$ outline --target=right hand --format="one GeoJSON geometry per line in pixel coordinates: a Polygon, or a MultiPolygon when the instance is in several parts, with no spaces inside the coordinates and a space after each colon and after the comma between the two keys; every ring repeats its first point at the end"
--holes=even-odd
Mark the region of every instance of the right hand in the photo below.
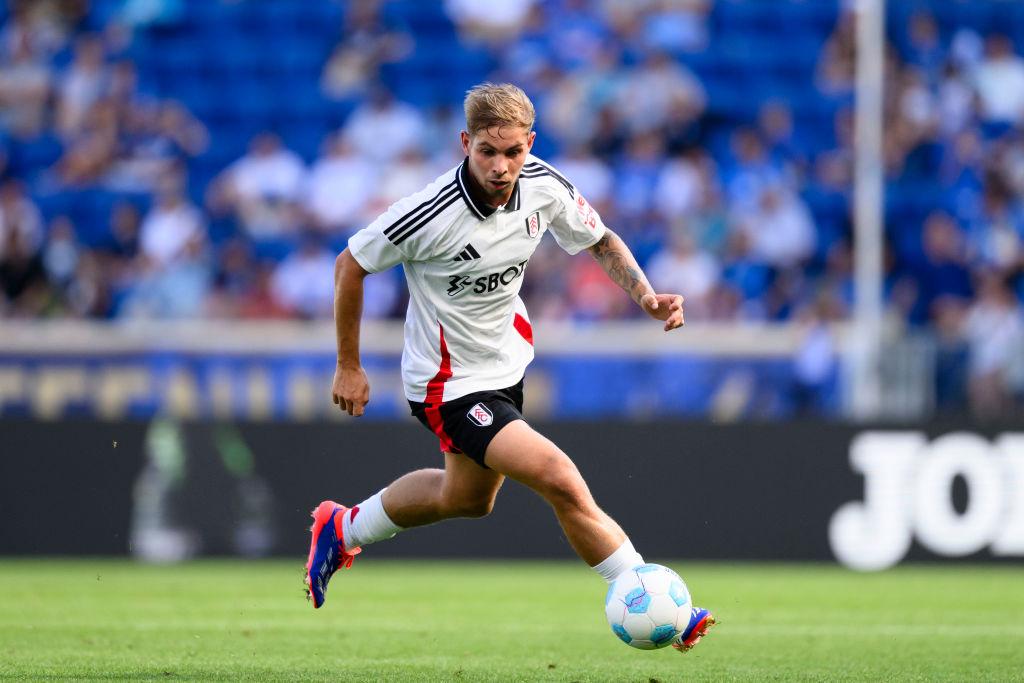
{"type": "Polygon", "coordinates": [[[367,376],[362,367],[343,367],[338,365],[334,375],[332,390],[333,401],[341,410],[347,412],[350,416],[363,416],[365,406],[369,400],[369,384],[367,376]]]}

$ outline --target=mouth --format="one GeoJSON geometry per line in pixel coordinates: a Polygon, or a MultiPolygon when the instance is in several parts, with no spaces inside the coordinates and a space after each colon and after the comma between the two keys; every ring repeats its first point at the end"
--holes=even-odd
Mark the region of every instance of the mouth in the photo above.
{"type": "Polygon", "coordinates": [[[495,189],[500,190],[504,189],[510,185],[510,182],[508,181],[488,180],[489,185],[495,189]]]}

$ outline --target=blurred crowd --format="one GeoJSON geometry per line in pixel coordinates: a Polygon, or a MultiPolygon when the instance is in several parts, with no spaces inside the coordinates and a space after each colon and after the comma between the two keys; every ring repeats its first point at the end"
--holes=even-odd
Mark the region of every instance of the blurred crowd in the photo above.
{"type": "MultiPolygon", "coordinates": [[[[196,186],[195,160],[219,144],[209,125],[169,92],[156,97],[141,87],[131,48],[146,32],[166,30],[188,14],[187,2],[106,2],[102,14],[84,0],[10,0],[0,39],[0,124],[6,149],[43,149],[31,159],[0,156],[0,317],[330,317],[333,259],[348,237],[397,200],[460,161],[461,101],[402,101],[386,74],[402,72],[424,40],[448,40],[487,58],[489,80],[518,82],[538,108],[539,153],[568,176],[632,248],[657,289],[684,293],[690,320],[801,321],[812,331],[798,373],[809,388],[834,379],[831,346],[812,330],[849,315],[853,301],[851,220],[855,19],[851,3],[835,2],[824,30],[793,43],[809,69],[785,64],[792,88],[748,98],[740,88],[759,79],[757,45],[785,39],[754,23],[742,79],[713,71],[736,46],[723,40],[714,13],[746,4],[741,0],[506,0],[496,3],[447,0],[434,37],[412,28],[387,0],[341,3],[341,26],[323,27],[338,38],[307,87],[346,116],[324,136],[315,158],[303,158],[278,131],[269,129],[251,138],[247,151],[196,186]],[[118,198],[100,215],[102,226],[77,224],[67,212],[41,210],[48,198],[96,186],[118,198]],[[738,110],[715,105],[744,98],[738,110]]],[[[960,408],[966,396],[979,412],[1000,413],[1024,388],[1021,354],[1024,245],[1024,63],[1015,36],[975,27],[942,25],[928,2],[915,2],[902,21],[889,21],[885,63],[886,299],[892,326],[930,331],[940,340],[939,407],[960,408]]],[[[546,248],[532,258],[523,296],[537,319],[605,320],[639,315],[593,261],[546,248]]],[[[406,295],[399,270],[367,279],[366,317],[402,317],[406,295]]],[[[781,8],[813,9],[832,4],[790,0],[781,8]]]]}

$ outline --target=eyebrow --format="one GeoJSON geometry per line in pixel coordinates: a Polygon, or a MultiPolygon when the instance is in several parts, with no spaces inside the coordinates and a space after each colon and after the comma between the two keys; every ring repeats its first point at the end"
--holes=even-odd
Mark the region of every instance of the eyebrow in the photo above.
{"type": "Polygon", "coordinates": [[[480,144],[482,149],[491,149],[502,152],[507,153],[511,151],[516,151],[522,149],[523,145],[522,143],[518,143],[509,147],[504,150],[500,150],[487,142],[484,142],[480,144]]]}

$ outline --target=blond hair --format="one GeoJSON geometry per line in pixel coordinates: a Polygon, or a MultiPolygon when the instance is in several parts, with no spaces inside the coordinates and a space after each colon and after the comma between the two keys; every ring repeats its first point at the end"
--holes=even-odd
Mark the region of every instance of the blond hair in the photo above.
{"type": "Polygon", "coordinates": [[[535,109],[529,98],[523,90],[512,84],[495,84],[487,82],[468,89],[464,102],[467,130],[470,135],[495,127],[503,127],[507,126],[524,128],[528,131],[532,129],[535,118],[535,109]]]}

